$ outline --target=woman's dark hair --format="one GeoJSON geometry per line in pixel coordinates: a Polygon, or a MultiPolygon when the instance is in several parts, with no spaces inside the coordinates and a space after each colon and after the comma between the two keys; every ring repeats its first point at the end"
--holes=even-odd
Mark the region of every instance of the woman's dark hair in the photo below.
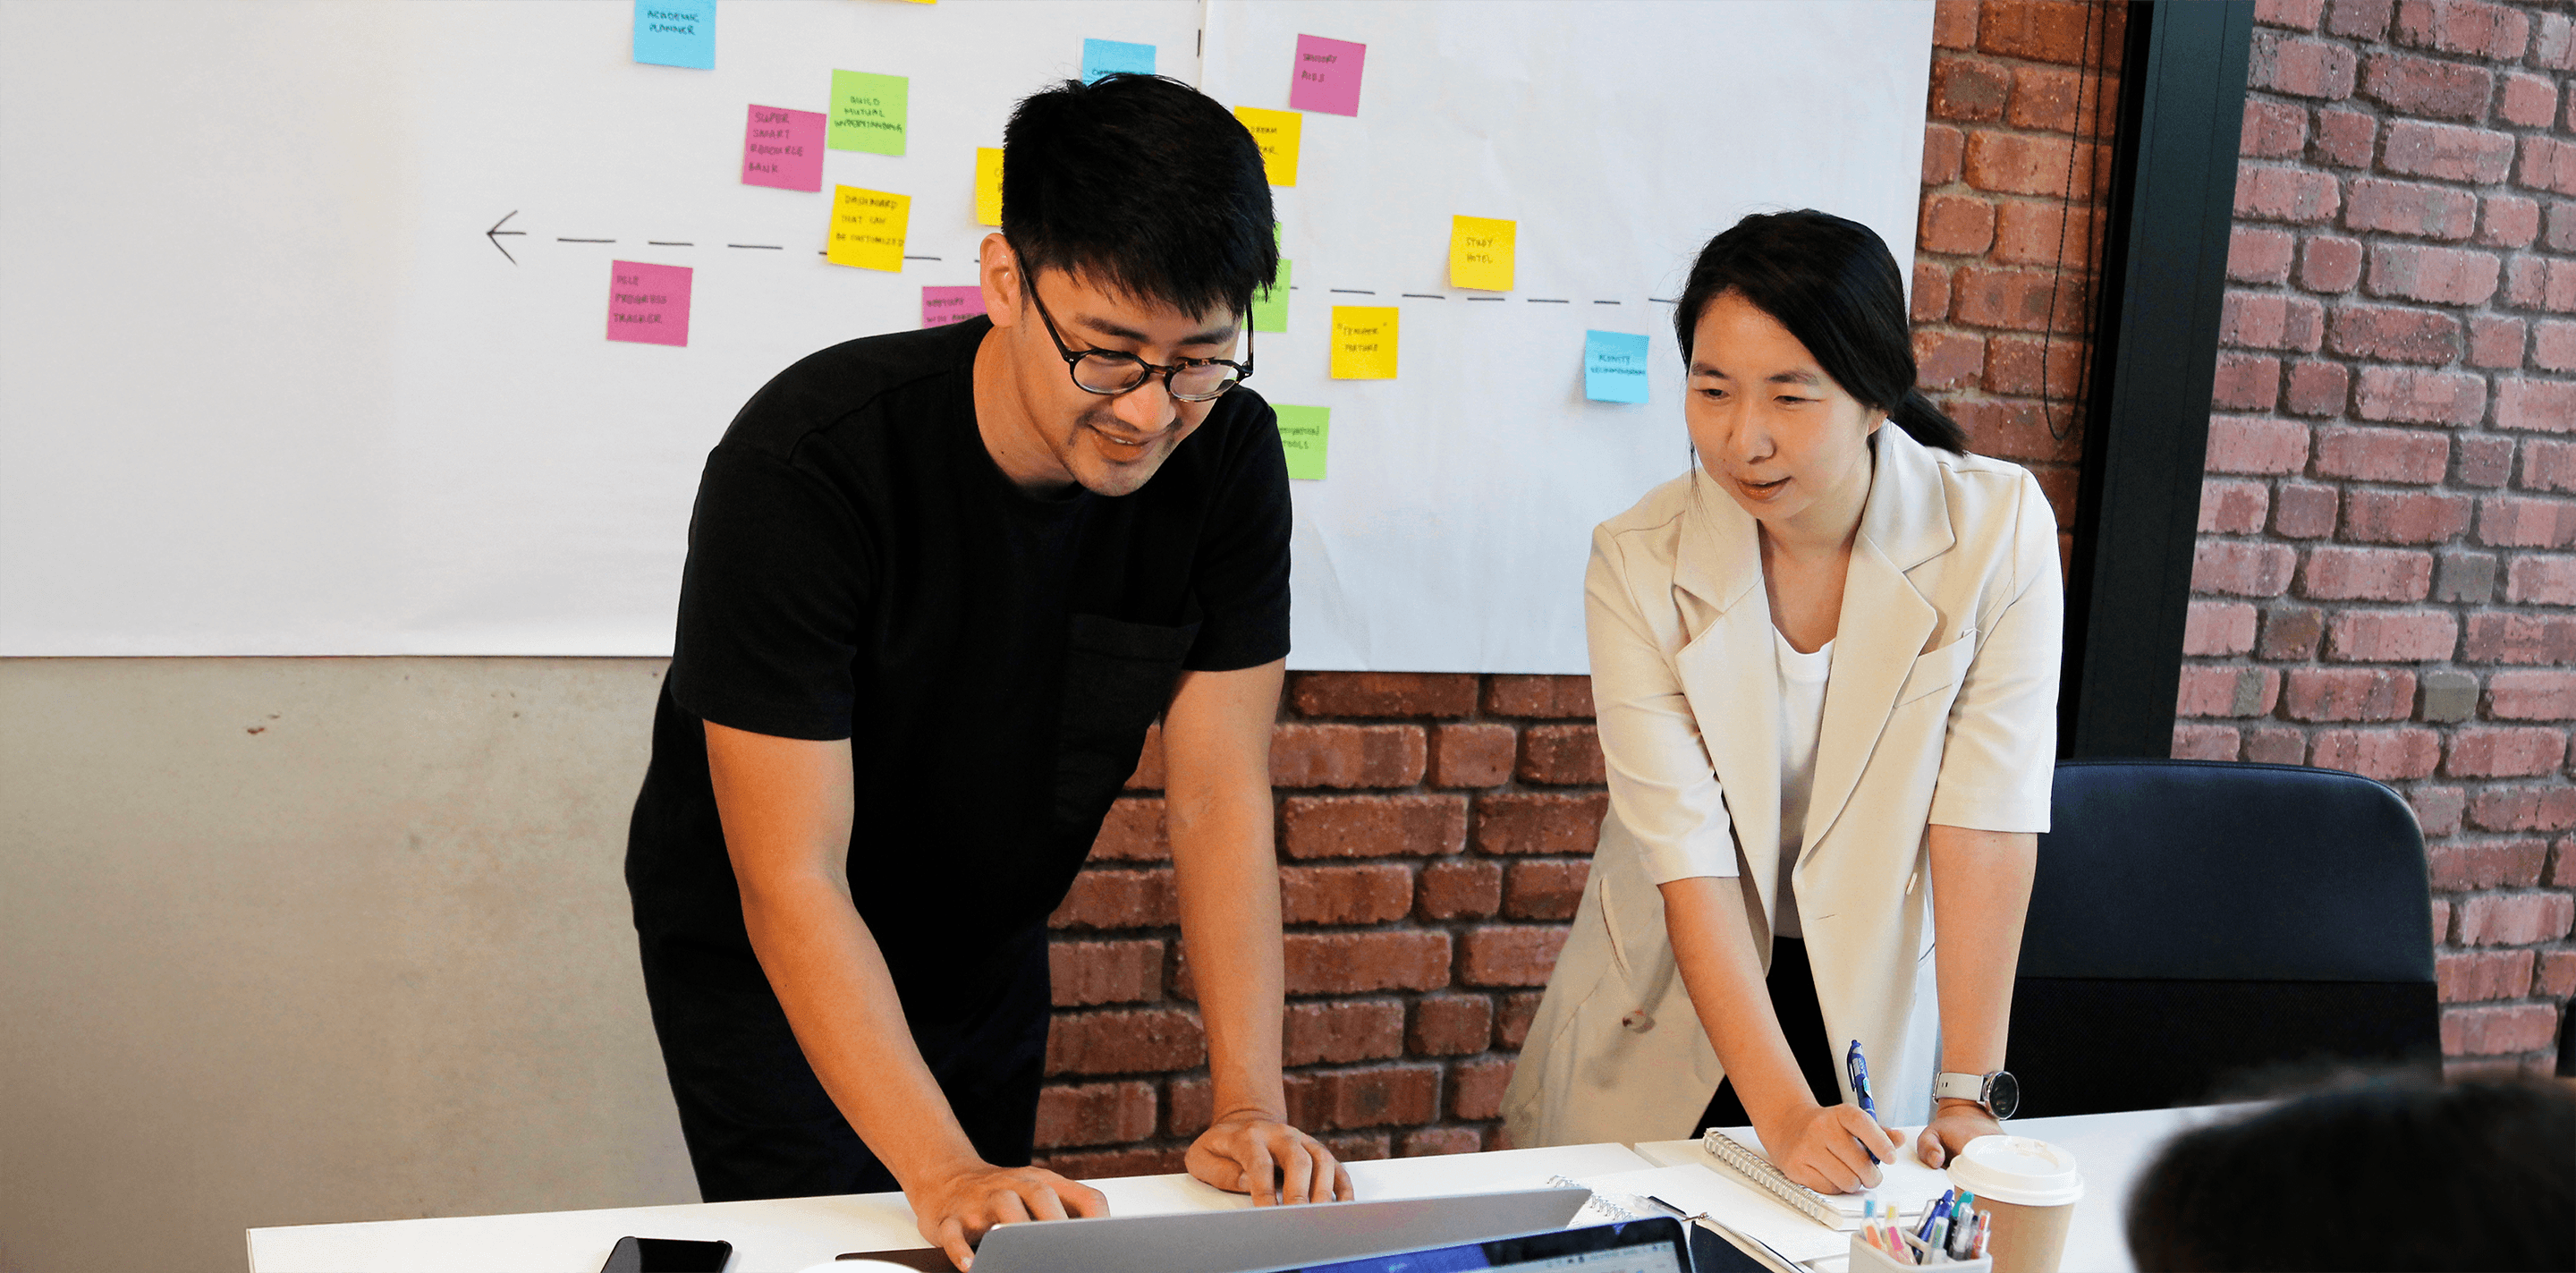
{"type": "Polygon", "coordinates": [[[1001,226],[1028,277],[1049,266],[1080,272],[1129,295],[1196,315],[1223,304],[1238,314],[1248,309],[1253,292],[1271,283],[1278,261],[1271,193],[1259,150],[1248,130],[1224,107],[1184,83],[1162,76],[1111,74],[1089,84],[1069,79],[1020,101],[1005,129],[1001,226]]]}
{"type": "Polygon", "coordinates": [[[1732,290],[1780,323],[1816,358],[1823,371],[1856,400],[1883,412],[1918,443],[1964,455],[1968,442],[1963,430],[1919,391],[1901,277],[1887,246],[1871,228],[1847,219],[1811,209],[1746,217],[1711,240],[1695,260],[1674,315],[1675,330],[1686,366],[1691,356],[1696,325],[1709,303],[1732,290]]]}
{"type": "Polygon", "coordinates": [[[2576,1268],[2576,1094],[2553,1082],[2467,1082],[2447,1087],[2385,1080],[2293,1100],[2245,1119],[2185,1132],[2166,1146],[2135,1187],[2128,1204],[2125,1234],[2140,1270],[2561,1270],[2576,1268]]]}

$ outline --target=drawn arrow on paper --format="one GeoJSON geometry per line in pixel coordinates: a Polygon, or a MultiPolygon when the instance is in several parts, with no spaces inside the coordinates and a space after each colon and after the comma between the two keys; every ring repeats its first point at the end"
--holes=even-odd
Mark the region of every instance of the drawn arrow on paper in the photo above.
{"type": "Polygon", "coordinates": [[[525,232],[504,230],[500,227],[518,214],[516,209],[497,221],[486,233],[486,237],[499,252],[515,266],[515,257],[507,251],[506,247],[498,243],[498,237],[507,236],[524,236],[525,232]]]}

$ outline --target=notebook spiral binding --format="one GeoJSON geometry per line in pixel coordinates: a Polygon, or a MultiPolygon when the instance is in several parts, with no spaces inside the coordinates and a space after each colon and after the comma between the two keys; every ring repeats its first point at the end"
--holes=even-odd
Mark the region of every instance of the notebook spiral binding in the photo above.
{"type": "MultiPolygon", "coordinates": [[[[1598,1191],[1592,1191],[1574,1223],[1580,1225],[1583,1213],[1597,1213],[1604,1218],[1594,1223],[1628,1223],[1644,1218],[1598,1191]]],[[[1590,1188],[1577,1181],[1560,1174],[1550,1176],[1546,1182],[1551,1188],[1590,1188]]]]}
{"type": "Polygon", "coordinates": [[[1702,1140],[1704,1150],[1726,1164],[1750,1183],[1768,1192],[1785,1204],[1829,1228],[1839,1228],[1840,1213],[1821,1197],[1790,1179],[1759,1153],[1714,1128],[1705,1130],[1702,1140]]]}

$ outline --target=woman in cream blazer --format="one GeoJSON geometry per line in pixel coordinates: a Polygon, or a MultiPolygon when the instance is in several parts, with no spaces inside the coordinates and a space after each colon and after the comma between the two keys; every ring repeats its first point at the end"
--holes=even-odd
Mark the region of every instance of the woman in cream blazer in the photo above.
{"type": "Polygon", "coordinates": [[[2039,831],[2046,830],[2053,760],[2062,601],[2054,517],[2034,478],[2013,464],[1965,454],[1962,433],[1918,393],[1896,263],[1867,227],[1819,212],[1750,217],[1712,242],[1696,264],[1675,318],[1690,380],[1685,411],[1698,464],[1596,530],[1586,586],[1594,693],[1611,799],[1585,892],[1504,1102],[1514,1146],[1685,1138],[1708,1116],[1755,1125],[1774,1161],[1810,1187],[1837,1191],[1872,1182],[1893,1142],[1851,1103],[1843,1048],[1858,1040],[1886,1123],[1929,1123],[1916,1148],[1931,1165],[1996,1124],[2010,990],[2039,831]]]}

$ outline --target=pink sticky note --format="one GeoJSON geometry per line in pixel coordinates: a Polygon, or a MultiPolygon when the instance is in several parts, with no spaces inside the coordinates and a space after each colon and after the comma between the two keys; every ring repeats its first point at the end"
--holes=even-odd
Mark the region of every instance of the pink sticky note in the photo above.
{"type": "Polygon", "coordinates": [[[748,109],[741,179],[743,183],[814,192],[821,187],[827,120],[826,114],[752,105],[748,109]]]}
{"type": "Polygon", "coordinates": [[[607,330],[609,340],[682,346],[687,344],[693,270],[689,267],[613,261],[607,330]]]}
{"type": "Polygon", "coordinates": [[[927,328],[949,325],[986,312],[980,286],[924,286],[922,290],[922,327],[927,328]]]}
{"type": "Polygon", "coordinates": [[[1307,35],[1298,36],[1289,103],[1294,110],[1356,116],[1366,47],[1362,44],[1307,35]]]}

